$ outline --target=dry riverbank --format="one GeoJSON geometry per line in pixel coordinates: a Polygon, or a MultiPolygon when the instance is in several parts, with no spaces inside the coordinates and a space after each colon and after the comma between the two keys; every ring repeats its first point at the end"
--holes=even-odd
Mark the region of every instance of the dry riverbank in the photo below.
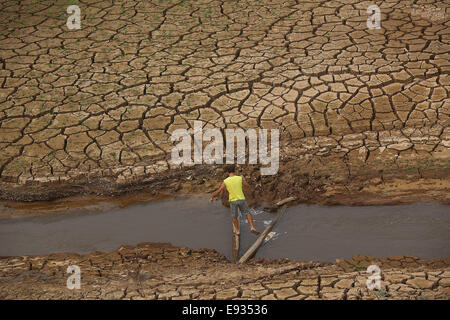
{"type": "Polygon", "coordinates": [[[450,152],[448,52],[450,48],[445,39],[448,22],[445,18],[445,4],[435,0],[419,8],[410,0],[380,2],[383,19],[382,29],[370,30],[366,26],[368,4],[351,1],[334,2],[264,1],[211,2],[137,1],[127,3],[100,1],[82,4],[83,21],[81,30],[67,30],[64,5],[49,1],[36,3],[7,1],[0,4],[3,21],[0,42],[0,200],[45,201],[81,195],[115,196],[142,190],[157,198],[165,194],[209,193],[223,176],[210,167],[179,168],[170,164],[173,131],[177,129],[192,129],[194,121],[200,121],[205,128],[232,129],[279,129],[281,166],[277,176],[260,177],[257,170],[241,170],[255,184],[252,201],[268,202],[293,194],[302,202],[338,204],[404,203],[417,200],[447,202],[450,152]],[[444,16],[430,16],[435,10],[444,16]]]}
{"type": "MultiPolygon", "coordinates": [[[[379,163],[345,162],[336,156],[328,159],[308,160],[295,159],[281,163],[279,173],[273,176],[261,176],[259,168],[255,166],[240,166],[238,171],[245,176],[252,186],[246,193],[250,205],[265,205],[269,207],[275,202],[288,197],[297,198],[288,205],[303,203],[333,205],[382,205],[405,204],[420,202],[437,202],[445,204],[450,203],[450,186],[448,161],[437,159],[432,162],[425,159],[405,159],[405,163],[393,163],[389,165],[386,158],[378,158],[379,163]]],[[[131,176],[120,184],[115,177],[105,177],[96,181],[87,179],[64,183],[49,183],[33,185],[8,187],[0,190],[3,210],[0,210],[0,216],[8,217],[66,211],[84,206],[98,206],[103,207],[111,205],[122,207],[138,202],[166,199],[187,195],[202,196],[209,194],[217,188],[225,176],[221,167],[204,165],[188,168],[164,171],[158,174],[149,175],[131,176]]],[[[227,205],[227,194],[222,194],[222,202],[227,205]]]]}
{"type": "Polygon", "coordinates": [[[350,260],[339,260],[335,263],[303,262],[284,260],[251,260],[249,264],[241,265],[232,264],[222,255],[213,250],[207,249],[194,250],[184,247],[174,247],[169,244],[158,244],[144,243],[135,247],[123,246],[114,252],[106,253],[95,252],[83,255],[62,253],[39,256],[5,257],[0,258],[0,299],[301,299],[450,299],[450,259],[422,260],[416,257],[406,256],[383,258],[356,255],[350,260]],[[377,264],[381,269],[382,278],[380,291],[371,291],[367,289],[366,282],[368,275],[365,270],[371,264],[377,264]],[[66,289],[67,268],[71,263],[81,268],[81,290],[66,289]]]}

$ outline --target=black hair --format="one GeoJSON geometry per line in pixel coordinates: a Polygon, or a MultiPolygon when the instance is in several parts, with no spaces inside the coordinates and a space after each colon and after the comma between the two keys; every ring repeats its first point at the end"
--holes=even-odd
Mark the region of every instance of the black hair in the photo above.
{"type": "Polygon", "coordinates": [[[225,170],[226,173],[235,173],[236,169],[235,170],[235,165],[230,165],[226,167],[225,170]]]}

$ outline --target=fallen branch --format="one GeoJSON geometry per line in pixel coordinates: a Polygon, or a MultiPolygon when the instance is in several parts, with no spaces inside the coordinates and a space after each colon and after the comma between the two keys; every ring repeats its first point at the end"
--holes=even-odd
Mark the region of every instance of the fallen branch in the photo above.
{"type": "Polygon", "coordinates": [[[296,197],[289,197],[284,199],[283,199],[275,203],[270,204],[270,205],[265,207],[264,210],[266,210],[270,212],[274,212],[281,206],[297,199],[296,197]]]}
{"type": "Polygon", "coordinates": [[[277,215],[269,225],[262,233],[255,242],[247,251],[241,258],[238,263],[244,263],[248,261],[249,259],[253,257],[259,248],[263,243],[264,240],[273,227],[277,222],[281,216],[285,211],[287,207],[285,204],[280,210],[280,211],[277,215]]]}
{"type": "Polygon", "coordinates": [[[276,203],[275,205],[279,207],[289,202],[296,200],[296,198],[294,197],[289,197],[287,198],[286,198],[276,203]]]}

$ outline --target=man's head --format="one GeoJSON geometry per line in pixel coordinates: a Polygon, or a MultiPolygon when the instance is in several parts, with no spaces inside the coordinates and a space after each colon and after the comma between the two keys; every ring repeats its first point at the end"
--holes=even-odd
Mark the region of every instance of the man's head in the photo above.
{"type": "Polygon", "coordinates": [[[230,165],[225,168],[225,172],[229,175],[231,175],[235,174],[236,168],[235,170],[235,165],[230,165]]]}

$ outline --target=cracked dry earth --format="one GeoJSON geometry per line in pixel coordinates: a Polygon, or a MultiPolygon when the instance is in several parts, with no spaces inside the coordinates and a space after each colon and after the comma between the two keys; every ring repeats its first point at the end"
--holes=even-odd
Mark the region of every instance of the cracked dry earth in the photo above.
{"type": "Polygon", "coordinates": [[[222,255],[211,249],[191,250],[185,247],[173,247],[169,244],[157,244],[143,243],[135,247],[123,246],[111,253],[102,253],[96,252],[84,255],[68,254],[54,254],[43,256],[6,257],[0,258],[0,299],[179,299],[341,299],[448,299],[450,295],[450,259],[421,260],[416,257],[406,256],[383,258],[356,255],[348,260],[339,260],[335,263],[299,262],[284,260],[251,260],[250,264],[240,265],[232,264],[222,255]],[[366,283],[368,275],[365,271],[370,264],[377,264],[381,269],[381,290],[367,290],[366,283]],[[81,288],[73,290],[66,289],[66,282],[69,275],[65,272],[70,264],[78,265],[81,270],[81,288]]]}
{"type": "MultiPolygon", "coordinates": [[[[120,1],[69,1],[81,8],[81,30],[68,30],[66,26],[68,1],[3,0],[0,6],[0,199],[28,201],[56,199],[69,196],[91,194],[109,196],[144,189],[153,194],[210,192],[222,177],[213,165],[181,168],[170,163],[171,133],[178,128],[192,128],[194,119],[202,121],[206,128],[280,128],[280,170],[276,176],[261,177],[257,167],[243,166],[254,189],[248,197],[250,203],[263,200],[271,201],[294,195],[301,202],[336,204],[378,204],[427,201],[450,203],[449,182],[450,135],[449,120],[449,1],[375,1],[381,9],[382,29],[368,30],[366,9],[374,1],[284,1],[181,1],[168,0],[120,1]]],[[[372,258],[359,256],[332,264],[285,261],[254,261],[242,266],[232,264],[215,251],[146,244],[134,248],[124,247],[113,253],[69,254],[0,258],[0,299],[30,298],[37,299],[85,298],[170,299],[182,298],[341,299],[449,299],[450,260],[444,259],[426,261],[413,257],[372,258]],[[384,292],[367,291],[365,267],[375,261],[382,269],[384,292]],[[69,263],[82,267],[82,290],[71,291],[65,288],[69,263]]]]}
{"type": "MultiPolygon", "coordinates": [[[[81,30],[67,30],[66,1],[4,1],[0,3],[0,198],[12,200],[46,200],[77,194],[114,194],[132,190],[136,185],[151,186],[156,193],[166,190],[189,194],[191,186],[179,182],[189,176],[199,177],[198,191],[210,191],[214,177],[197,166],[189,172],[168,162],[173,145],[169,136],[176,128],[192,128],[193,120],[201,120],[206,127],[231,128],[277,128],[281,130],[281,168],[273,186],[261,187],[256,197],[269,194],[269,198],[288,196],[291,191],[326,192],[328,196],[360,192],[359,181],[352,190],[352,178],[368,184],[390,183],[396,179],[407,179],[401,185],[419,181],[409,192],[423,195],[423,200],[448,202],[450,143],[449,112],[449,1],[380,1],[382,30],[369,30],[366,26],[368,1],[268,1],[264,0],[244,1],[74,1],[81,8],[81,30]],[[318,186],[306,190],[311,181],[319,181],[318,186]],[[298,185],[294,182],[302,179],[310,182],[298,185]]],[[[381,190],[377,189],[371,193],[377,200],[381,190]]],[[[261,179],[256,174],[251,179],[256,182],[261,179]]]]}

